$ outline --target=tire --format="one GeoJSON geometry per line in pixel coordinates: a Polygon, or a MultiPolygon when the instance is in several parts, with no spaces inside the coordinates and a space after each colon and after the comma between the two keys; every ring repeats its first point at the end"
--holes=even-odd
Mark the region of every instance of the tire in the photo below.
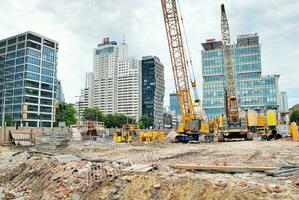
{"type": "Polygon", "coordinates": [[[224,142],[225,141],[224,134],[222,133],[218,133],[218,142],[224,142]]]}

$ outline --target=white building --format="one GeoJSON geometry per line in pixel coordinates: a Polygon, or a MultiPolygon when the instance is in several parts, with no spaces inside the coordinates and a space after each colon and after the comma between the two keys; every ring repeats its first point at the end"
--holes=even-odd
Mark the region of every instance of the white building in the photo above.
{"type": "Polygon", "coordinates": [[[102,43],[98,45],[98,47],[94,49],[94,64],[93,71],[94,75],[93,80],[93,104],[91,105],[99,107],[104,114],[113,114],[118,113],[133,117],[138,120],[141,114],[140,79],[141,67],[137,60],[128,56],[128,45],[124,42],[118,44],[114,41],[109,41],[109,38],[104,38],[102,43]]]}
{"type": "Polygon", "coordinates": [[[287,113],[289,110],[288,105],[288,101],[287,92],[281,92],[280,97],[281,97],[280,100],[280,112],[287,113]]]}
{"type": "Polygon", "coordinates": [[[123,114],[127,116],[132,117],[137,121],[141,116],[141,84],[140,86],[141,75],[140,77],[141,67],[140,62],[133,58],[127,58],[118,61],[118,65],[117,72],[117,113],[123,114]]]}

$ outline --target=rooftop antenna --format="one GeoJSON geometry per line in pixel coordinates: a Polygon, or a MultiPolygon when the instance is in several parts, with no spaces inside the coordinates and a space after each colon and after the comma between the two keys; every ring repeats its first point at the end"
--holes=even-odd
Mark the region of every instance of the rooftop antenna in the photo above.
{"type": "Polygon", "coordinates": [[[123,34],[123,44],[125,44],[125,34],[123,34]]]}

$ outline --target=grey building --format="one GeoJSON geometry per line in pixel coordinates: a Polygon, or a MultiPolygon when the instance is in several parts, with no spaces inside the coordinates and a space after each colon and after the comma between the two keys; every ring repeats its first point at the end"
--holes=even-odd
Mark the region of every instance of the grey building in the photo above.
{"type": "Polygon", "coordinates": [[[1,96],[0,105],[1,112],[5,112],[6,115],[11,115],[13,118],[14,124],[21,126],[40,127],[38,126],[48,127],[52,127],[55,120],[54,109],[57,96],[57,62],[58,42],[30,31],[0,40],[0,80],[1,84],[0,89],[1,96]]]}
{"type": "Polygon", "coordinates": [[[163,107],[165,91],[164,68],[164,66],[156,56],[147,56],[142,58],[142,111],[142,115],[146,115],[153,119],[154,124],[154,128],[158,128],[163,126],[163,107]]]}

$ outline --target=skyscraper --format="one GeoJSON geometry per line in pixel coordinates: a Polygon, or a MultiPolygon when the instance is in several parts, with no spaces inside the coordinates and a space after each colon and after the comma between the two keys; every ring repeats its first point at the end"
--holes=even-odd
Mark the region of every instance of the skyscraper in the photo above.
{"type": "Polygon", "coordinates": [[[5,113],[12,116],[15,124],[33,127],[43,126],[44,127],[52,127],[55,120],[54,111],[54,107],[57,96],[57,62],[58,42],[30,31],[1,40],[0,41],[0,65],[1,99],[0,104],[1,108],[1,112],[3,112],[3,107],[5,104],[5,113]]]}
{"type": "Polygon", "coordinates": [[[164,70],[164,66],[156,56],[147,56],[142,58],[142,111],[142,115],[146,115],[153,119],[155,128],[162,127],[163,121],[163,108],[165,89],[164,70]]]}
{"type": "Polygon", "coordinates": [[[141,78],[140,74],[141,70],[140,62],[133,58],[127,58],[118,60],[117,77],[117,113],[125,115],[134,118],[137,122],[141,116],[141,78]]]}
{"type": "MultiPolygon", "coordinates": [[[[237,39],[237,43],[233,45],[233,49],[235,69],[235,75],[238,98],[240,110],[247,110],[252,109],[263,112],[269,108],[278,109],[280,104],[278,83],[279,75],[272,75],[262,76],[261,58],[261,50],[259,42],[259,36],[255,33],[253,34],[239,35],[237,39]]],[[[205,112],[210,118],[218,116],[224,112],[224,105],[225,73],[222,46],[222,42],[214,39],[210,39],[205,42],[207,43],[202,43],[203,49],[201,53],[202,59],[203,87],[203,107],[205,112]]]]}
{"type": "Polygon", "coordinates": [[[138,120],[141,114],[141,87],[140,83],[141,79],[140,76],[141,70],[140,63],[135,59],[128,56],[128,44],[124,41],[120,44],[114,41],[109,41],[109,38],[104,38],[102,43],[98,45],[98,47],[94,49],[94,68],[93,70],[94,74],[93,89],[94,93],[93,100],[93,106],[97,106],[105,114],[113,114],[117,113],[132,117],[138,120]]]}

